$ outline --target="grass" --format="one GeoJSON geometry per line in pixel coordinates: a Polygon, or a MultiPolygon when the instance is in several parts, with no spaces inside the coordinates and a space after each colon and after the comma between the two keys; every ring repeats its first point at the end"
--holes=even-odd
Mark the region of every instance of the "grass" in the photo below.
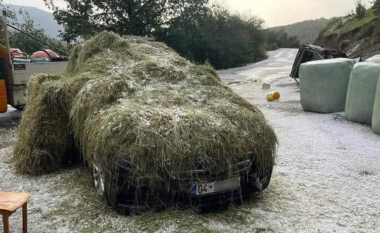
{"type": "Polygon", "coordinates": [[[355,39],[359,41],[363,39],[365,39],[371,37],[374,31],[377,24],[376,20],[363,26],[360,31],[355,37],[355,39]]]}
{"type": "Polygon", "coordinates": [[[325,35],[325,36],[329,34],[334,28],[340,28],[342,25],[342,19],[338,17],[333,17],[335,18],[330,19],[327,23],[325,27],[320,31],[320,35],[325,35]]]}
{"type": "Polygon", "coordinates": [[[372,9],[367,9],[365,16],[361,19],[354,17],[350,20],[348,22],[340,23],[343,18],[333,18],[322,31],[322,33],[326,36],[328,36],[336,34],[343,34],[356,29],[364,26],[374,20],[376,17],[374,14],[372,9]],[[335,25],[336,29],[331,31],[330,29],[334,27],[335,25]]]}

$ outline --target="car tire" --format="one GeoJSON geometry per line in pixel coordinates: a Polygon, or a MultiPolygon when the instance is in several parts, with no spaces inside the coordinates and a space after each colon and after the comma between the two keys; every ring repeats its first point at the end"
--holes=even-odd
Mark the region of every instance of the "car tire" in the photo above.
{"type": "Polygon", "coordinates": [[[273,168],[271,169],[270,170],[267,175],[262,181],[262,190],[264,190],[269,186],[271,179],[272,174],[273,172],[273,168]]]}
{"type": "Polygon", "coordinates": [[[106,201],[108,205],[114,208],[119,214],[126,215],[130,214],[130,209],[120,206],[118,202],[119,190],[117,183],[117,179],[116,175],[109,171],[101,167],[102,166],[93,162],[91,165],[93,185],[99,197],[106,201]]]}
{"type": "Polygon", "coordinates": [[[94,187],[99,197],[103,199],[106,199],[106,180],[104,171],[100,165],[95,163],[92,163],[90,167],[91,167],[91,171],[93,187],[94,187]]]}
{"type": "Polygon", "coordinates": [[[272,168],[266,172],[268,173],[263,177],[258,177],[254,176],[251,181],[253,184],[253,191],[256,192],[261,192],[265,190],[269,185],[270,183],[273,170],[273,168],[272,168]]]}

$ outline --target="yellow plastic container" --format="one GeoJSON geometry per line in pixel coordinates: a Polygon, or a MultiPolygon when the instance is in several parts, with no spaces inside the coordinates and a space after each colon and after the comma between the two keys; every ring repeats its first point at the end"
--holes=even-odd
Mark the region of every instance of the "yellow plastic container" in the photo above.
{"type": "Polygon", "coordinates": [[[272,93],[268,93],[267,96],[267,100],[270,101],[279,100],[280,98],[280,93],[278,92],[270,92],[272,93]]]}
{"type": "Polygon", "coordinates": [[[0,113],[3,113],[7,111],[7,99],[6,90],[5,81],[2,79],[0,79],[0,113]]]}

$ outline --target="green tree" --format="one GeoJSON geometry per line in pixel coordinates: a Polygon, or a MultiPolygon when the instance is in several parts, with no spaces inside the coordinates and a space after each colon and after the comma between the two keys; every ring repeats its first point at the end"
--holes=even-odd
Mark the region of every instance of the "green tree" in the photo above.
{"type": "Polygon", "coordinates": [[[375,14],[379,14],[380,12],[380,0],[375,0],[372,2],[373,6],[372,4],[372,9],[373,9],[375,14]]]}
{"type": "Polygon", "coordinates": [[[356,14],[357,18],[361,19],[365,17],[366,11],[366,9],[362,1],[361,0],[357,0],[356,3],[356,14]]]}
{"type": "Polygon", "coordinates": [[[72,41],[78,38],[87,38],[101,31],[106,30],[112,31],[121,35],[152,36],[158,30],[168,25],[172,19],[191,9],[194,11],[201,10],[208,6],[208,0],[63,0],[68,5],[67,9],[59,9],[54,5],[55,0],[44,0],[47,6],[54,11],[54,15],[59,24],[63,24],[64,30],[61,34],[61,37],[68,42],[72,41]]]}
{"type": "Polygon", "coordinates": [[[6,10],[8,20],[8,24],[15,28],[10,27],[8,28],[9,36],[8,34],[10,46],[13,48],[18,48],[25,53],[30,54],[39,50],[49,48],[54,50],[60,54],[60,51],[65,52],[67,48],[67,44],[60,41],[56,39],[51,38],[45,34],[45,30],[38,28],[38,27],[28,13],[28,12],[21,9],[17,12],[5,7],[0,0],[0,6],[1,10],[6,10]],[[26,34],[30,35],[35,38],[28,37],[26,34]]]}
{"type": "Polygon", "coordinates": [[[271,28],[268,29],[275,31],[278,31],[282,29],[290,36],[295,36],[299,39],[301,44],[308,43],[314,43],[314,42],[317,38],[321,30],[326,26],[329,21],[329,20],[324,18],[320,18],[320,19],[311,20],[307,20],[284,26],[280,26],[271,28]]]}
{"type": "Polygon", "coordinates": [[[166,43],[173,48],[183,56],[200,63],[208,62],[216,68],[227,68],[234,67],[261,60],[265,57],[264,40],[265,40],[262,28],[263,21],[255,17],[244,17],[240,15],[232,14],[221,7],[213,7],[213,8],[193,17],[188,17],[186,14],[176,18],[172,22],[167,28],[157,35],[157,39],[166,43]]]}
{"type": "Polygon", "coordinates": [[[300,40],[295,36],[290,36],[285,32],[283,28],[278,29],[280,30],[267,29],[265,32],[266,41],[268,50],[274,50],[280,48],[299,48],[300,44],[300,40]]]}
{"type": "Polygon", "coordinates": [[[300,47],[300,43],[299,39],[295,36],[291,36],[287,38],[289,39],[288,40],[287,47],[290,48],[298,48],[300,47]]]}

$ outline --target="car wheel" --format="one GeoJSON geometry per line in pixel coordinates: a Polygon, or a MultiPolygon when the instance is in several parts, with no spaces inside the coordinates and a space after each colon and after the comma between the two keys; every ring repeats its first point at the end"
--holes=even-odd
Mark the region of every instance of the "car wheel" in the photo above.
{"type": "Polygon", "coordinates": [[[261,181],[262,183],[262,190],[264,190],[268,187],[271,180],[272,172],[273,172],[273,168],[269,170],[271,171],[269,172],[268,172],[267,176],[261,181]]]}
{"type": "Polygon", "coordinates": [[[253,183],[253,187],[255,192],[261,192],[266,189],[269,185],[271,179],[273,168],[271,168],[271,169],[267,171],[264,177],[260,177],[255,174],[257,173],[252,174],[251,180],[253,183]]]}
{"type": "Polygon", "coordinates": [[[92,166],[92,174],[93,184],[95,188],[96,191],[101,198],[106,201],[108,205],[112,206],[117,212],[124,214],[126,214],[128,211],[125,210],[125,208],[119,206],[118,202],[118,198],[119,190],[117,185],[117,181],[114,175],[113,176],[110,172],[105,169],[100,165],[96,163],[92,163],[91,168],[92,166]]]}
{"type": "Polygon", "coordinates": [[[101,198],[106,198],[105,175],[104,171],[100,165],[93,163],[92,166],[92,174],[93,184],[98,194],[101,198]]]}

